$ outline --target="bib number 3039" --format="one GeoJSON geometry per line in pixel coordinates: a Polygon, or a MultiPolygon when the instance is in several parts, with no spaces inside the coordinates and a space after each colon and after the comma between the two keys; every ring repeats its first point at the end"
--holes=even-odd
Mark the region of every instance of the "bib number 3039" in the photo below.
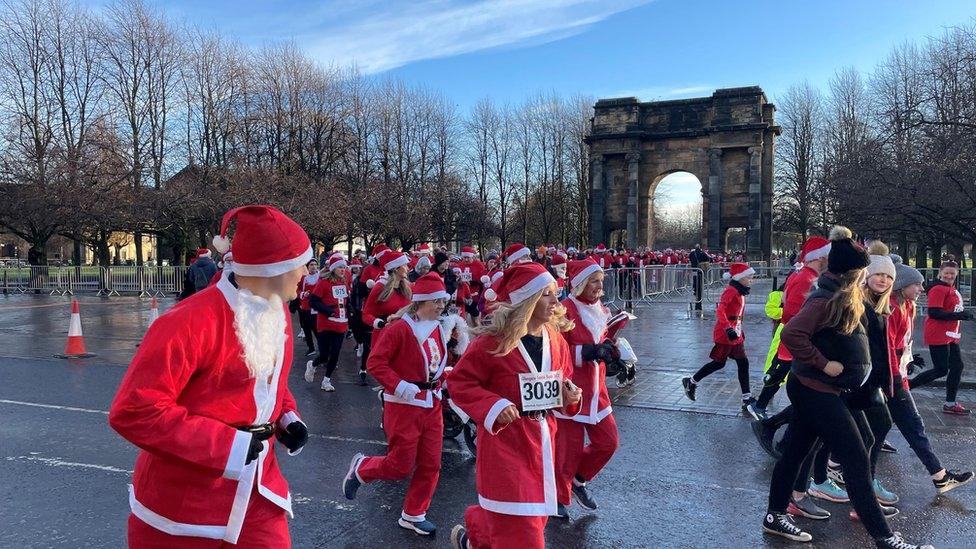
{"type": "Polygon", "coordinates": [[[519,380],[521,403],[521,411],[526,412],[552,409],[562,407],[562,371],[550,371],[548,372],[541,372],[519,373],[519,380]]]}

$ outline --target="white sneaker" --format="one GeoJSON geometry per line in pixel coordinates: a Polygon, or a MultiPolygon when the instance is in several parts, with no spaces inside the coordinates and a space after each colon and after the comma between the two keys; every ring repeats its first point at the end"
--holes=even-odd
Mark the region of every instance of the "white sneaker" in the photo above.
{"type": "Polygon", "coordinates": [[[330,378],[324,378],[321,385],[321,390],[328,392],[333,392],[337,389],[331,384],[330,378]]]}
{"type": "Polygon", "coordinates": [[[315,371],[314,360],[307,360],[306,367],[304,375],[304,380],[309,383],[312,383],[314,380],[314,375],[315,371]]]}
{"type": "Polygon", "coordinates": [[[362,357],[363,351],[363,345],[359,343],[356,347],[356,356],[360,358],[362,357]]]}

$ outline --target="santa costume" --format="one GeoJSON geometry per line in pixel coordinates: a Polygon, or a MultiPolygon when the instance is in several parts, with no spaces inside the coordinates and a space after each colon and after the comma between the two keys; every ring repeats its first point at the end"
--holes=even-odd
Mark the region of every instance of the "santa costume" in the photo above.
{"type": "Polygon", "coordinates": [[[716,318],[713,330],[713,347],[709,356],[711,360],[700,368],[693,376],[682,378],[682,384],[686,395],[690,400],[695,401],[696,387],[701,380],[724,367],[728,359],[732,358],[737,364],[739,382],[742,395],[742,406],[748,406],[756,401],[751,395],[749,380],[749,365],[744,346],[743,317],[745,309],[745,297],[750,292],[749,284],[755,272],[747,263],[733,263],[725,276],[729,278],[729,284],[723,292],[716,307],[716,318]]]}
{"type": "Polygon", "coordinates": [[[482,277],[487,275],[487,267],[477,257],[477,252],[473,246],[465,246],[461,248],[461,260],[457,267],[460,269],[459,280],[468,284],[470,289],[471,299],[465,309],[472,318],[472,320],[479,315],[477,306],[481,293],[484,289],[482,281],[482,277]]]}
{"type": "Polygon", "coordinates": [[[531,252],[528,247],[521,243],[514,243],[504,250],[504,261],[508,266],[531,261],[531,252]]]}
{"type": "MultiPolygon", "coordinates": [[[[411,303],[409,295],[394,290],[385,300],[381,296],[394,271],[402,267],[406,270],[408,259],[405,254],[394,251],[388,251],[380,258],[380,264],[385,273],[384,277],[372,284],[366,283],[371,289],[368,297],[364,305],[362,314],[363,322],[373,329],[373,344],[377,342],[380,332],[386,322],[386,318],[411,303]]],[[[409,283],[404,272],[403,276],[404,282],[409,289],[409,283]]]]}
{"type": "Polygon", "coordinates": [[[234,273],[174,306],[151,325],[127,371],[110,408],[109,423],[120,435],[140,448],[130,489],[129,545],[134,548],[217,547],[235,543],[243,547],[291,547],[286,517],[292,514],[291,494],[277,463],[276,442],[284,443],[290,455],[298,454],[307,439],[307,429],[300,419],[287,380],[292,358],[292,327],[286,307],[312,254],[309,238],[297,223],[270,206],[244,206],[227,212],[221,224],[221,236],[214,239],[218,250],[228,250],[227,229],[231,221],[236,220],[234,273]],[[291,295],[264,298],[238,287],[238,280],[254,277],[283,277],[291,295]]]}
{"type": "MultiPolygon", "coordinates": [[[[478,505],[469,506],[465,514],[465,527],[455,527],[452,537],[465,541],[471,549],[498,548],[542,549],[544,545],[544,529],[548,516],[556,512],[557,502],[555,447],[556,421],[551,409],[534,412],[526,411],[521,386],[527,378],[559,372],[555,379],[569,380],[573,373],[573,358],[568,345],[556,328],[548,324],[543,326],[542,337],[524,336],[514,349],[500,357],[492,352],[501,344],[497,337],[487,333],[472,341],[451,375],[451,395],[454,402],[478,424],[477,473],[478,505]],[[495,425],[499,415],[510,406],[515,406],[522,414],[508,425],[495,425]]],[[[498,302],[517,306],[552,287],[555,281],[542,265],[530,262],[513,265],[507,270],[496,291],[498,302]]],[[[578,404],[563,406],[562,413],[570,417],[580,410],[578,404]]]]}
{"type": "MultiPolygon", "coordinates": [[[[611,313],[598,299],[590,300],[581,295],[581,290],[596,276],[604,271],[592,259],[569,262],[568,269],[573,294],[562,301],[568,319],[574,322],[574,328],[562,334],[569,345],[574,358],[573,383],[582,389],[581,413],[570,417],[557,412],[558,426],[556,441],[557,473],[557,494],[559,504],[564,507],[569,505],[573,496],[585,508],[593,510],[597,507],[587,490],[586,485],[609,461],[619,446],[618,433],[606,384],[606,360],[612,357],[614,346],[607,338],[607,322],[611,313]]],[[[569,518],[563,507],[558,514],[563,518],[569,518]]]]}
{"type": "Polygon", "coordinates": [[[298,286],[298,313],[300,325],[302,329],[302,335],[305,341],[307,348],[306,357],[315,353],[315,316],[309,304],[309,299],[311,292],[318,280],[319,275],[318,262],[313,259],[306,264],[309,274],[303,276],[298,286]]]}
{"type": "MultiPolygon", "coordinates": [[[[422,535],[434,534],[436,528],[426,517],[439,477],[443,436],[443,418],[441,408],[441,381],[448,357],[447,346],[448,338],[439,320],[422,320],[408,312],[384,328],[383,337],[378,339],[367,363],[368,371],[383,387],[383,426],[389,443],[386,456],[355,455],[343,483],[344,495],[353,500],[360,484],[383,480],[399,481],[411,477],[398,525],[422,535]]],[[[411,300],[415,303],[449,299],[442,280],[436,273],[429,273],[415,282],[411,300]]]]}
{"type": "Polygon", "coordinates": [[[323,391],[332,392],[336,390],[330,380],[337,366],[339,355],[349,326],[348,311],[348,302],[350,291],[347,275],[347,264],[343,256],[337,254],[331,257],[313,289],[309,298],[310,306],[314,312],[316,336],[319,348],[319,355],[313,360],[306,361],[305,381],[311,383],[314,379],[315,367],[326,363],[326,371],[320,387],[323,391]]]}

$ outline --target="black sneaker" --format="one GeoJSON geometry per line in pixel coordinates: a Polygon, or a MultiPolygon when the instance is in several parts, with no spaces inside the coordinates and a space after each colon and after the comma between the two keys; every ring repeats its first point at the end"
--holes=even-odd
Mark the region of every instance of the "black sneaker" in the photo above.
{"type": "Polygon", "coordinates": [[[589,494],[585,482],[580,482],[578,479],[572,483],[572,494],[582,507],[588,510],[592,511],[597,509],[597,504],[589,494]]]}
{"type": "Polygon", "coordinates": [[[970,483],[974,477],[974,473],[969,471],[963,472],[955,472],[947,470],[945,474],[941,480],[932,480],[937,489],[938,493],[942,494],[960,486],[970,483]]]}
{"type": "Polygon", "coordinates": [[[774,443],[775,429],[768,426],[762,421],[753,421],[751,426],[754,434],[762,449],[775,459],[779,459],[781,455],[774,443]]]}
{"type": "Polygon", "coordinates": [[[360,370],[359,372],[360,384],[362,385],[366,385],[367,383],[367,374],[366,370],[360,370]]]}
{"type": "Polygon", "coordinates": [[[552,517],[565,520],[569,520],[569,514],[567,506],[557,502],[557,508],[556,513],[552,517]]]}
{"type": "Polygon", "coordinates": [[[797,527],[788,513],[777,513],[767,512],[764,519],[762,528],[764,533],[779,536],[793,541],[804,542],[808,542],[813,539],[811,535],[797,527]]]}
{"type": "Polygon", "coordinates": [[[468,549],[468,538],[465,526],[461,525],[455,525],[452,530],[450,537],[453,549],[468,549]]]}
{"type": "Polygon", "coordinates": [[[686,377],[682,379],[682,383],[684,390],[684,392],[688,399],[695,402],[696,385],[692,383],[690,377],[686,377]]]}
{"type": "Polygon", "coordinates": [[[355,499],[357,491],[361,484],[358,477],[357,472],[360,463],[366,457],[362,454],[357,452],[353,457],[350,463],[350,466],[346,476],[344,477],[342,485],[342,491],[345,497],[350,500],[355,499]]]}
{"type": "Polygon", "coordinates": [[[909,543],[904,540],[899,532],[894,532],[892,536],[887,538],[875,538],[876,546],[880,549],[935,549],[930,545],[918,545],[909,543]]]}
{"type": "Polygon", "coordinates": [[[742,398],[742,404],[741,404],[743,408],[746,408],[752,405],[756,404],[757,400],[753,397],[742,398]]]}
{"type": "Polygon", "coordinates": [[[897,453],[898,451],[889,441],[885,440],[882,445],[881,450],[882,452],[891,453],[897,453]]]}

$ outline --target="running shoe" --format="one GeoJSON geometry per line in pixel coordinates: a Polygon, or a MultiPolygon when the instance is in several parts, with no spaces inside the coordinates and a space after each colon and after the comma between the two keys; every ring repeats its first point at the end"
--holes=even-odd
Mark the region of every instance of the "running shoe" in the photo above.
{"type": "Polygon", "coordinates": [[[586,487],[586,483],[579,481],[577,477],[572,484],[572,494],[582,507],[588,510],[592,511],[597,509],[597,504],[588,491],[586,487]]]}
{"type": "Polygon", "coordinates": [[[782,454],[777,449],[774,443],[775,429],[766,425],[763,421],[753,421],[751,426],[754,434],[762,449],[772,457],[778,460],[782,454]]]}
{"type": "Polygon", "coordinates": [[[947,470],[945,474],[941,480],[932,480],[937,489],[938,493],[942,494],[961,486],[968,484],[974,479],[974,472],[955,472],[947,470]]]}
{"type": "Polygon", "coordinates": [[[453,527],[450,538],[452,545],[452,549],[468,549],[468,538],[465,526],[459,524],[453,527]]]}
{"type": "Polygon", "coordinates": [[[745,406],[748,413],[752,416],[754,420],[760,421],[768,419],[767,413],[765,408],[759,407],[757,403],[754,401],[749,403],[745,406]]]}
{"type": "Polygon", "coordinates": [[[792,497],[787,510],[788,514],[815,520],[825,520],[830,518],[830,512],[820,507],[814,502],[812,497],[805,497],[799,500],[792,497]]]}
{"type": "Polygon", "coordinates": [[[568,507],[560,503],[557,503],[557,508],[556,513],[552,516],[559,519],[568,520],[569,516],[568,507]]]}
{"type": "MultiPolygon", "coordinates": [[[[890,519],[899,514],[899,510],[893,506],[879,505],[886,519],[890,519]]],[[[853,521],[860,521],[859,516],[856,511],[852,510],[849,513],[849,518],[853,521]]]]}
{"type": "Polygon", "coordinates": [[[971,414],[970,410],[964,407],[960,403],[956,403],[952,405],[945,404],[942,409],[943,413],[953,415],[960,415],[967,416],[971,414]]]}
{"type": "Polygon", "coordinates": [[[688,399],[695,402],[696,385],[692,383],[690,377],[686,377],[682,379],[682,385],[684,389],[684,392],[688,399]]]}
{"type": "Polygon", "coordinates": [[[882,445],[881,450],[882,452],[889,453],[897,453],[898,451],[889,441],[885,440],[882,445]]]}
{"type": "Polygon", "coordinates": [[[305,336],[303,332],[298,332],[297,337],[300,339],[305,339],[305,336]]]}
{"type": "Polygon", "coordinates": [[[834,481],[838,485],[846,485],[841,467],[838,465],[833,465],[828,462],[827,473],[828,478],[834,481]]]}
{"type": "Polygon", "coordinates": [[[363,354],[363,345],[359,343],[356,347],[356,357],[361,358],[363,354]]]}
{"type": "Polygon", "coordinates": [[[324,378],[320,387],[321,390],[327,392],[334,392],[337,390],[331,382],[330,378],[324,378]]]}
{"type": "Polygon", "coordinates": [[[401,517],[398,521],[398,525],[404,529],[411,530],[420,535],[431,535],[435,534],[436,530],[435,524],[428,520],[418,521],[416,522],[407,520],[401,517]]]}
{"type": "Polygon", "coordinates": [[[775,513],[767,512],[764,519],[762,528],[764,533],[779,536],[793,541],[804,542],[808,542],[813,539],[810,534],[800,529],[794,522],[791,516],[787,513],[775,513]]]}
{"type": "Polygon", "coordinates": [[[361,484],[357,472],[359,466],[361,462],[365,457],[362,453],[358,453],[353,456],[347,473],[343,480],[341,488],[344,495],[347,499],[351,500],[355,499],[357,491],[361,484]]]}
{"type": "Polygon", "coordinates": [[[873,488],[878,501],[883,505],[892,505],[898,502],[899,500],[898,496],[884,487],[876,477],[873,482],[873,488]]]}
{"type": "Polygon", "coordinates": [[[315,366],[313,360],[307,360],[306,367],[304,375],[304,380],[309,383],[312,383],[314,380],[315,366]]]}
{"type": "Polygon", "coordinates": [[[823,484],[812,483],[808,491],[809,495],[835,503],[846,503],[850,501],[849,497],[846,491],[838,486],[832,479],[828,478],[823,484]]]}
{"type": "Polygon", "coordinates": [[[905,541],[900,532],[894,532],[892,536],[887,538],[875,538],[876,546],[880,549],[934,549],[933,545],[916,545],[905,541]]]}
{"type": "Polygon", "coordinates": [[[365,370],[359,370],[360,385],[366,385],[367,383],[367,371],[365,370]]]}

